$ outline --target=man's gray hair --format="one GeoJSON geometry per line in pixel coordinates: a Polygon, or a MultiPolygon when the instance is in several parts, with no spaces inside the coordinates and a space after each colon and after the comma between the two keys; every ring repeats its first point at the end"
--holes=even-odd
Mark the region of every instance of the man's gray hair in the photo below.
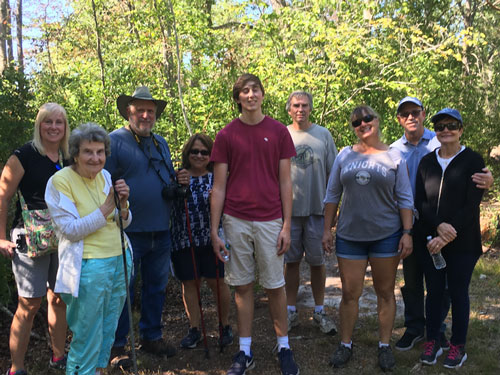
{"type": "Polygon", "coordinates": [[[88,122],[81,125],[77,128],[73,130],[69,138],[69,151],[70,159],[73,164],[74,158],[79,155],[80,147],[82,141],[95,142],[103,143],[105,147],[105,153],[107,158],[111,154],[110,145],[110,138],[107,132],[102,127],[97,124],[92,122],[88,122]]]}
{"type": "Polygon", "coordinates": [[[311,112],[313,109],[313,99],[312,95],[308,92],[300,90],[298,90],[291,93],[286,103],[286,109],[287,113],[290,110],[292,98],[297,97],[306,97],[308,100],[311,112]]]}

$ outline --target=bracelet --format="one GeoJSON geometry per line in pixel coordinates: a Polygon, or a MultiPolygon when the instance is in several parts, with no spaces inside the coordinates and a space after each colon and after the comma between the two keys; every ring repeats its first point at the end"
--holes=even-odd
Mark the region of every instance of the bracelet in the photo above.
{"type": "Polygon", "coordinates": [[[411,229],[404,229],[402,230],[402,234],[407,234],[411,236],[413,236],[413,228],[409,228],[411,229]]]}

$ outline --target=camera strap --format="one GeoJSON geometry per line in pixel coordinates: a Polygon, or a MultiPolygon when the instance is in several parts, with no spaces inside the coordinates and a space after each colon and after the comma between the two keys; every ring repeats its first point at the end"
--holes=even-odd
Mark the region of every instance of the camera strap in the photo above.
{"type": "Polygon", "coordinates": [[[151,156],[147,154],[145,148],[144,150],[144,145],[141,138],[135,133],[131,126],[129,126],[129,130],[130,130],[132,134],[134,139],[145,156],[148,161],[148,169],[150,164],[154,170],[157,174],[160,180],[167,186],[171,184],[172,182],[176,181],[176,177],[175,172],[172,165],[166,161],[162,148],[162,147],[156,138],[155,134],[151,132],[150,138],[156,149],[161,158],[161,162],[164,164],[168,174],[171,180],[170,182],[165,181],[165,180],[161,174],[159,168],[156,167],[154,163],[152,163],[151,156]]]}

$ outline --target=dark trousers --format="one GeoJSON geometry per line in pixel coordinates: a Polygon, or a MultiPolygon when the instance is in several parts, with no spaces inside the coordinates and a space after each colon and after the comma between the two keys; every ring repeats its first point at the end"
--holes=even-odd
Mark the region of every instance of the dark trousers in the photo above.
{"type": "Polygon", "coordinates": [[[462,345],[466,343],[466,339],[469,321],[470,308],[469,297],[469,286],[473,270],[480,255],[474,254],[465,254],[453,253],[448,256],[444,254],[447,264],[446,268],[440,270],[436,270],[433,264],[431,257],[428,252],[422,252],[421,257],[423,264],[426,281],[427,292],[426,305],[426,318],[427,340],[439,340],[439,333],[442,320],[442,302],[445,297],[446,286],[451,300],[452,314],[452,335],[450,340],[453,345],[462,345]]]}
{"type": "MultiPolygon", "coordinates": [[[[401,289],[404,303],[404,308],[405,326],[408,332],[416,335],[424,333],[425,324],[424,305],[424,270],[421,258],[418,254],[419,251],[427,251],[427,249],[417,248],[418,244],[414,240],[414,250],[412,254],[403,260],[404,285],[401,289]]],[[[442,302],[441,323],[440,329],[443,333],[446,329],[446,325],[444,321],[448,313],[450,306],[449,294],[445,292],[442,302]]]]}

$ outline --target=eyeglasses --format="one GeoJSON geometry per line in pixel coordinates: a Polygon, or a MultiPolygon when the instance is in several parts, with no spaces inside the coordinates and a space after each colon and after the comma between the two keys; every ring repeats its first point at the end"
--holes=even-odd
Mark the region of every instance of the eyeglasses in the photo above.
{"type": "Polygon", "coordinates": [[[451,131],[457,130],[461,128],[462,126],[462,124],[461,123],[457,121],[457,122],[444,123],[440,123],[434,124],[434,130],[438,132],[444,131],[445,127],[446,128],[451,131]]]}
{"type": "Polygon", "coordinates": [[[353,127],[354,129],[362,124],[362,122],[368,123],[372,121],[377,117],[373,115],[366,115],[360,119],[355,120],[351,123],[353,127]]]}
{"type": "Polygon", "coordinates": [[[399,113],[399,116],[403,118],[408,118],[410,114],[415,118],[419,116],[422,111],[423,110],[418,109],[416,110],[404,112],[399,113]]]}
{"type": "Polygon", "coordinates": [[[207,150],[192,149],[188,152],[192,155],[196,155],[201,154],[203,156],[209,156],[209,151],[207,150]]]}

